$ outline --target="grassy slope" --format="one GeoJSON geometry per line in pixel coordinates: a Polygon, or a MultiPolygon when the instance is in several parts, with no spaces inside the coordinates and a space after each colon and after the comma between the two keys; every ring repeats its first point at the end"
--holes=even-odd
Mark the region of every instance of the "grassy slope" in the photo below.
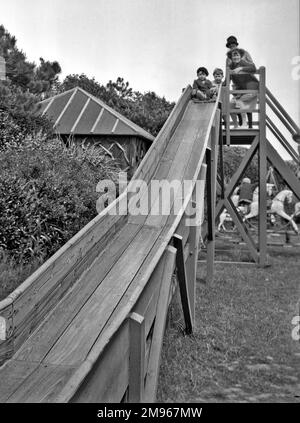
{"type": "MultiPolygon", "coordinates": [[[[214,286],[208,286],[198,281],[197,286],[196,321],[196,329],[192,337],[184,336],[178,323],[181,318],[177,304],[173,305],[169,327],[165,336],[157,400],[161,402],[300,402],[300,343],[292,340],[291,333],[293,327],[291,321],[294,316],[299,314],[300,249],[293,248],[271,253],[273,266],[263,269],[254,266],[216,265],[216,280],[214,286]]],[[[205,269],[202,263],[198,270],[198,277],[205,278],[205,269]]]]}

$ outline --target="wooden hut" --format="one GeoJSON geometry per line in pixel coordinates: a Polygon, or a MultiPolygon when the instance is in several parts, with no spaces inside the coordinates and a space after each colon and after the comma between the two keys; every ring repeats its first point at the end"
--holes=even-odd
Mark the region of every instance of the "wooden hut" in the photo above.
{"type": "Polygon", "coordinates": [[[71,138],[76,144],[87,145],[93,145],[112,157],[118,159],[124,169],[130,167],[132,171],[137,167],[154,139],[152,135],[114,110],[99,99],[88,93],[79,87],[76,87],[65,92],[44,100],[40,102],[42,115],[47,116],[53,123],[53,127],[56,133],[65,141],[71,138]]]}

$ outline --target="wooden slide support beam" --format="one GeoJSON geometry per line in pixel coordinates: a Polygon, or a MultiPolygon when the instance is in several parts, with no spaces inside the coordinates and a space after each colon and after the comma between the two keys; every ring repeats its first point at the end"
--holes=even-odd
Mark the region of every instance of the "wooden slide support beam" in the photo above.
{"type": "Polygon", "coordinates": [[[297,197],[300,202],[300,184],[299,180],[295,175],[292,170],[288,167],[284,161],[279,155],[277,151],[274,148],[268,140],[267,143],[267,156],[270,161],[274,167],[281,175],[284,179],[287,184],[297,197]]]}
{"type": "Polygon", "coordinates": [[[194,327],[195,325],[195,310],[196,288],[196,278],[197,270],[198,254],[199,244],[201,233],[201,226],[204,216],[204,202],[205,184],[207,167],[206,164],[202,164],[198,177],[198,181],[202,181],[199,186],[199,190],[196,194],[195,189],[192,197],[192,206],[195,211],[197,208],[201,207],[199,214],[199,220],[195,222],[190,228],[189,244],[190,248],[188,258],[186,262],[186,271],[188,282],[188,289],[190,296],[190,304],[191,316],[194,327]],[[197,199],[199,203],[196,202],[197,199]]]}
{"type": "Polygon", "coordinates": [[[265,91],[267,96],[266,102],[272,109],[277,116],[292,134],[295,132],[296,133],[300,133],[300,129],[296,123],[293,120],[274,96],[270,91],[267,87],[265,91]]]}
{"type": "Polygon", "coordinates": [[[219,152],[220,172],[220,176],[218,176],[218,178],[217,182],[219,183],[220,187],[221,195],[221,199],[225,199],[225,190],[224,169],[224,147],[223,140],[222,119],[222,105],[223,104],[219,103],[220,114],[219,129],[219,152]]]}
{"type": "Polygon", "coordinates": [[[258,231],[259,239],[259,266],[265,266],[267,261],[267,193],[266,189],[267,161],[266,134],[266,98],[265,75],[265,68],[261,66],[260,71],[259,94],[260,113],[259,122],[259,144],[258,148],[259,154],[258,153],[259,161],[259,233],[258,231]]]}
{"type": "Polygon", "coordinates": [[[184,256],[184,250],[183,239],[181,235],[174,234],[173,238],[174,246],[177,250],[176,260],[177,274],[179,285],[181,299],[186,331],[187,334],[191,334],[193,330],[193,325],[191,308],[190,301],[190,296],[188,288],[188,282],[187,278],[185,261],[184,256]]]}
{"type": "Polygon", "coordinates": [[[272,133],[277,139],[289,154],[293,160],[297,163],[299,159],[297,154],[295,150],[293,149],[291,145],[286,139],[275,124],[272,121],[267,115],[266,118],[267,126],[272,133]]]}
{"type": "Polygon", "coordinates": [[[174,270],[176,255],[176,249],[169,245],[166,250],[163,256],[159,266],[162,266],[161,283],[157,306],[155,322],[152,340],[145,386],[143,401],[149,403],[155,402],[159,372],[161,352],[168,308],[168,304],[171,286],[173,272],[174,270]]]}
{"type": "Polygon", "coordinates": [[[213,283],[214,275],[215,240],[216,200],[216,192],[217,170],[218,150],[219,138],[220,110],[217,110],[215,117],[214,125],[212,128],[210,136],[211,140],[211,150],[207,149],[206,155],[207,173],[207,179],[206,183],[207,191],[207,216],[208,224],[207,247],[207,274],[206,279],[207,283],[213,283]]]}
{"type": "Polygon", "coordinates": [[[249,234],[236,209],[231,200],[232,199],[225,199],[225,206],[232,218],[234,223],[237,227],[243,239],[246,243],[255,262],[258,262],[259,258],[259,254],[258,253],[254,242],[249,234]]]}
{"type": "MultiPolygon", "coordinates": [[[[256,136],[251,146],[248,150],[243,159],[238,169],[233,176],[230,181],[226,189],[224,197],[228,199],[230,198],[235,187],[242,176],[249,163],[254,156],[257,150],[259,140],[256,136]]],[[[216,207],[215,217],[218,218],[224,208],[226,208],[225,204],[225,200],[221,199],[218,203],[216,207]]],[[[203,239],[205,239],[207,235],[207,225],[205,225],[203,229],[203,239]]]]}
{"type": "Polygon", "coordinates": [[[145,344],[146,340],[145,331],[145,320],[143,316],[134,312],[130,317],[130,345],[129,368],[129,396],[128,398],[129,402],[143,402],[144,384],[144,378],[145,356],[145,344]]]}

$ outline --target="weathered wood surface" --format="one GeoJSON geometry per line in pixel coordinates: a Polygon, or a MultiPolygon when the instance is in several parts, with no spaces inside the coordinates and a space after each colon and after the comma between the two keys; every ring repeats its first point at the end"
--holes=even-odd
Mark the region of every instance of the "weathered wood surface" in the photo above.
{"type": "Polygon", "coordinates": [[[129,327],[127,320],[120,328],[99,358],[93,366],[93,371],[89,373],[87,378],[77,390],[71,401],[76,403],[117,402],[121,401],[128,386],[129,374],[129,348],[130,344],[129,327]]]}
{"type": "Polygon", "coordinates": [[[20,351],[16,353],[16,357],[21,360],[30,359],[34,361],[42,361],[60,336],[68,327],[77,314],[78,314],[85,303],[93,293],[120,257],[133,238],[141,228],[131,225],[127,225],[114,236],[93,264],[93,266],[86,271],[68,293],[65,297],[55,308],[48,317],[40,326],[38,330],[29,338],[20,351]]]}
{"type": "MultiPolygon", "coordinates": [[[[147,316],[145,333],[150,330],[155,317],[155,302],[160,298],[157,293],[158,285],[151,289],[151,296],[143,297],[144,290],[147,285],[183,216],[186,207],[192,196],[193,186],[187,194],[178,215],[158,216],[153,220],[146,217],[141,221],[132,219],[122,227],[109,243],[106,237],[104,245],[95,255],[92,266],[87,266],[75,284],[62,296],[58,302],[49,314],[17,353],[15,363],[34,363],[34,369],[29,376],[17,380],[10,393],[6,395],[8,401],[15,402],[36,401],[49,402],[82,401],[120,399],[127,389],[128,373],[127,363],[128,351],[125,347],[120,348],[119,337],[124,323],[136,305],[142,307],[138,302],[139,298],[143,299],[147,316]],[[112,354],[116,355],[113,361],[122,377],[121,388],[115,397],[108,386],[97,389],[94,395],[93,388],[111,374],[102,367],[102,358],[107,364],[112,354]],[[117,346],[113,347],[114,338],[117,346]],[[120,364],[123,359],[124,369],[120,364]],[[120,355],[115,353],[120,349],[120,355]]],[[[155,156],[152,166],[157,166],[153,178],[171,180],[177,177],[181,180],[189,178],[195,183],[200,171],[217,105],[212,103],[204,104],[190,103],[182,118],[180,114],[174,120],[165,155],[155,156]]],[[[10,367],[12,381],[15,373],[12,361],[7,363],[10,367]]],[[[127,345],[128,333],[125,329],[122,345],[127,345]]],[[[98,243],[105,234],[99,226],[100,236],[97,229],[98,243]]],[[[111,217],[111,229],[118,221],[117,217],[111,217]]],[[[94,238],[90,238],[88,245],[95,245],[94,238]]],[[[82,250],[78,247],[78,256],[82,259],[82,250]]],[[[28,294],[24,289],[24,295],[37,295],[33,287],[33,294],[28,294]]],[[[174,200],[180,193],[176,192],[172,201],[174,207],[174,200]]],[[[0,369],[0,379],[4,370],[0,369]]],[[[51,290],[44,290],[51,295],[51,290]]],[[[40,283],[43,290],[44,283],[40,283]]]]}

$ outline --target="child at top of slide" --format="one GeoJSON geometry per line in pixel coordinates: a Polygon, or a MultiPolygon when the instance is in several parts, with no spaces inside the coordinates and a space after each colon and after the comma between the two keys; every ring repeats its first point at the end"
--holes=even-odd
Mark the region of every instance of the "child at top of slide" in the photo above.
{"type": "Polygon", "coordinates": [[[197,75],[198,79],[194,80],[192,94],[192,98],[194,98],[202,101],[211,99],[211,95],[212,82],[206,78],[209,74],[208,70],[204,67],[199,67],[197,70],[197,75]]]}

